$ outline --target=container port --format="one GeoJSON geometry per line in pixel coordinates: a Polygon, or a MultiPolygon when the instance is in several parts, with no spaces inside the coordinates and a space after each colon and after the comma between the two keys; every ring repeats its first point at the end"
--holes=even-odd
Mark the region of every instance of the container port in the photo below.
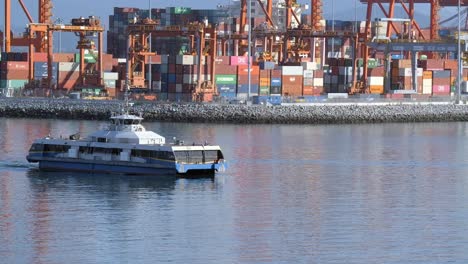
{"type": "MultiPolygon", "coordinates": [[[[149,10],[129,7],[116,7],[106,23],[93,16],[76,18],[65,24],[55,24],[52,20],[52,5],[50,0],[40,0],[39,5],[39,17],[37,22],[29,16],[28,28],[20,38],[13,34],[1,34],[0,92],[7,97],[65,97],[79,94],[79,98],[107,99],[122,98],[128,87],[133,100],[141,100],[179,102],[220,102],[249,101],[276,104],[280,102],[305,102],[316,101],[320,98],[337,98],[358,97],[363,94],[371,95],[375,98],[399,99],[408,98],[424,99],[445,98],[467,92],[468,70],[464,66],[467,57],[464,31],[459,34],[454,28],[441,28],[438,10],[443,7],[457,5],[456,1],[436,1],[410,0],[403,3],[381,0],[360,0],[358,10],[367,10],[365,21],[326,20],[323,16],[323,7],[331,2],[324,0],[312,0],[306,4],[290,0],[266,0],[252,1],[254,12],[248,20],[247,0],[234,1],[229,5],[203,10],[186,7],[160,7],[149,10]],[[77,37],[77,53],[53,53],[53,32],[74,32],[77,37]],[[431,6],[430,28],[421,28],[414,16],[415,4],[431,6]],[[400,4],[406,12],[406,17],[394,17],[393,10],[400,4]],[[372,11],[377,8],[383,9],[385,17],[375,19],[372,11]],[[103,38],[106,30],[107,48],[104,53],[103,38]],[[460,38],[460,51],[456,44],[460,38]],[[105,30],[103,23],[110,26],[105,30]]],[[[11,0],[5,0],[5,32],[11,31],[11,0]]],[[[25,14],[30,14],[25,6],[25,14]]]]}

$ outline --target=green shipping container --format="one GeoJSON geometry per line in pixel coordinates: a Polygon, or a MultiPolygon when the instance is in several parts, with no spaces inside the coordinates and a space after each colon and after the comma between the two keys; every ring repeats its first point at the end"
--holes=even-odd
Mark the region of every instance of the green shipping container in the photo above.
{"type": "Polygon", "coordinates": [[[191,8],[187,7],[171,7],[170,10],[170,14],[190,14],[191,12],[191,8]]]}
{"type": "MultiPolygon", "coordinates": [[[[94,57],[90,54],[85,54],[84,59],[85,63],[96,63],[96,58],[94,57]]],[[[80,61],[80,54],[78,53],[74,55],[74,62],[79,63],[80,61]]]]}
{"type": "Polygon", "coordinates": [[[217,84],[225,84],[230,85],[228,84],[236,85],[237,83],[237,75],[215,75],[215,80],[217,84]]]}
{"type": "MultiPolygon", "coordinates": [[[[367,64],[368,66],[368,68],[375,68],[379,65],[378,64],[377,60],[373,59],[369,59],[367,64]]],[[[363,67],[363,59],[358,59],[357,66],[359,67],[363,67]]]]}
{"type": "Polygon", "coordinates": [[[270,93],[270,87],[260,86],[259,91],[259,95],[269,95],[270,93]]]}
{"type": "Polygon", "coordinates": [[[28,80],[0,80],[0,88],[12,88],[16,89],[23,88],[28,82],[28,80]]]}

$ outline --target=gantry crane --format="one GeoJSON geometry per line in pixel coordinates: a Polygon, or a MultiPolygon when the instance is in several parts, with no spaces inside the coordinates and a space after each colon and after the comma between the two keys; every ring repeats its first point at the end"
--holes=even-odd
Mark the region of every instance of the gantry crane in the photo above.
{"type": "MultiPolygon", "coordinates": [[[[11,0],[5,0],[5,16],[4,20],[5,26],[5,33],[4,37],[5,45],[5,52],[11,52],[11,46],[24,46],[28,47],[31,41],[33,41],[35,48],[38,52],[46,52],[48,43],[47,38],[44,32],[40,32],[31,40],[28,36],[18,37],[13,37],[13,34],[11,32],[11,0]]],[[[52,16],[52,0],[38,0],[38,19],[37,23],[44,24],[50,24],[52,16]]],[[[29,23],[35,23],[23,0],[17,0],[23,10],[27,18],[29,23]]]]}
{"type": "MultiPolygon", "coordinates": [[[[392,0],[359,0],[363,3],[367,4],[366,24],[364,33],[359,36],[363,43],[371,41],[371,25],[373,5],[377,4],[384,14],[384,18],[388,20],[388,25],[386,33],[386,37],[389,39],[393,32],[399,35],[403,35],[405,34],[412,35],[412,31],[414,31],[415,35],[414,37],[423,41],[431,41],[431,42],[439,40],[438,30],[439,32],[439,11],[440,7],[452,6],[458,6],[459,1],[461,6],[468,6],[468,0],[408,0],[404,1],[392,0]],[[415,8],[415,4],[430,4],[431,11],[430,12],[430,35],[428,40],[424,34],[423,34],[421,29],[414,17],[415,8]],[[409,32],[401,32],[392,21],[394,18],[394,12],[396,4],[400,4],[403,9],[407,14],[410,21],[406,30],[409,32]],[[387,4],[388,8],[387,10],[383,4],[387,4]]],[[[367,61],[369,57],[369,45],[363,44],[361,47],[361,54],[363,58],[363,76],[361,84],[364,85],[367,80],[367,61]]],[[[358,91],[362,91],[364,87],[354,87],[358,91]]],[[[408,43],[408,47],[412,45],[408,43]]]]}
{"type": "MultiPolygon", "coordinates": [[[[173,26],[161,27],[158,22],[146,19],[133,24],[128,25],[127,30],[129,37],[129,48],[127,68],[128,78],[128,84],[129,88],[143,88],[146,86],[144,77],[145,69],[145,56],[156,55],[149,50],[148,39],[150,33],[153,38],[164,37],[177,37],[184,36],[190,39],[190,50],[197,55],[199,60],[197,64],[199,75],[202,71],[202,56],[209,56],[211,65],[211,80],[214,81],[216,48],[217,38],[216,30],[210,25],[197,22],[190,23],[185,26],[173,26]]],[[[202,83],[198,77],[198,81],[195,95],[201,97],[206,93],[214,93],[214,84],[206,82],[202,83]]]]}
{"type": "Polygon", "coordinates": [[[52,14],[52,0],[38,0],[39,18],[37,23],[34,22],[28,10],[22,0],[18,1],[27,17],[29,22],[26,34],[19,38],[13,38],[11,32],[11,0],[5,0],[5,52],[11,52],[11,46],[25,46],[29,48],[29,77],[30,83],[34,83],[34,52],[47,52],[48,72],[48,78],[45,86],[49,88],[52,86],[53,38],[53,32],[59,31],[66,32],[73,32],[78,35],[80,39],[77,47],[80,51],[80,81],[81,85],[85,86],[84,53],[85,49],[90,48],[89,41],[87,38],[97,33],[98,35],[98,52],[97,69],[98,73],[96,77],[98,81],[98,85],[102,84],[101,78],[103,70],[102,67],[103,35],[104,29],[100,24],[100,20],[94,17],[72,19],[71,25],[61,25],[53,24],[51,20],[52,14]]]}

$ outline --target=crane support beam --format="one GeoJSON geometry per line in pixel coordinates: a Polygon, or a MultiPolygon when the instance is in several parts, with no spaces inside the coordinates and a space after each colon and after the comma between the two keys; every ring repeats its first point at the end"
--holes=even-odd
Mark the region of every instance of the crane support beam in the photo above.
{"type": "Polygon", "coordinates": [[[321,20],[323,20],[323,12],[322,14],[323,5],[322,0],[311,0],[311,9],[312,7],[311,14],[311,25],[313,30],[322,30],[323,28],[323,24],[322,26],[321,20]]]}
{"type": "Polygon", "coordinates": [[[5,52],[10,52],[11,50],[11,0],[5,0],[5,31],[4,35],[5,43],[5,52]]]}
{"type": "Polygon", "coordinates": [[[263,3],[262,4],[262,0],[257,0],[265,15],[266,19],[266,21],[271,25],[269,26],[274,26],[274,24],[271,18],[272,14],[271,1],[273,0],[267,0],[268,3],[267,4],[270,8],[271,9],[266,9],[263,3]]]}
{"type": "Polygon", "coordinates": [[[29,23],[33,23],[34,22],[33,19],[24,3],[22,0],[18,0],[18,1],[20,4],[28,19],[29,23]]]}

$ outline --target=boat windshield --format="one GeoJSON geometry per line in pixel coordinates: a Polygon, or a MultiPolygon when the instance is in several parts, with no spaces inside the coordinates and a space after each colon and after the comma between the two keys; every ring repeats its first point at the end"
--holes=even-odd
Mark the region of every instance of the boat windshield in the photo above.
{"type": "Polygon", "coordinates": [[[116,120],[111,120],[111,124],[120,125],[135,125],[140,124],[140,120],[136,119],[114,119],[116,120]]]}
{"type": "Polygon", "coordinates": [[[140,122],[139,120],[135,119],[124,119],[123,121],[124,125],[126,125],[139,124],[140,122]]]}

